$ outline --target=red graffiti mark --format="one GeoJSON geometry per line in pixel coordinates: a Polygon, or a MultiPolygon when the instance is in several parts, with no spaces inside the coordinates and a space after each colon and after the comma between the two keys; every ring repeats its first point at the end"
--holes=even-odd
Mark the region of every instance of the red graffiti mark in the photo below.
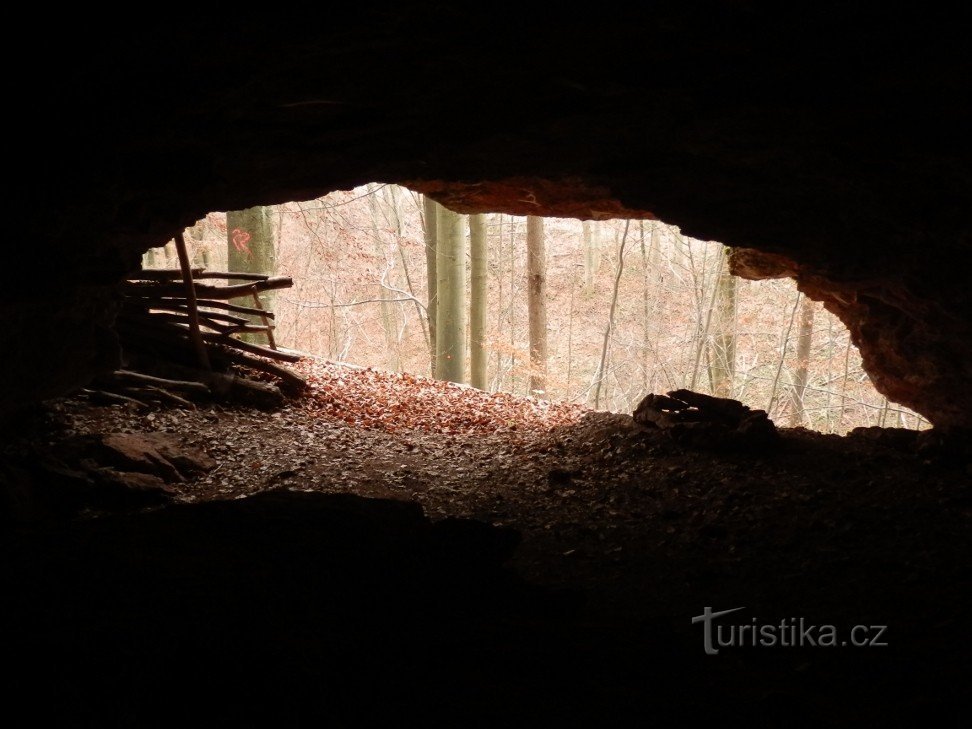
{"type": "Polygon", "coordinates": [[[248,258],[252,256],[252,254],[248,246],[251,236],[249,233],[239,228],[234,228],[232,232],[231,240],[237,251],[244,254],[248,258]]]}

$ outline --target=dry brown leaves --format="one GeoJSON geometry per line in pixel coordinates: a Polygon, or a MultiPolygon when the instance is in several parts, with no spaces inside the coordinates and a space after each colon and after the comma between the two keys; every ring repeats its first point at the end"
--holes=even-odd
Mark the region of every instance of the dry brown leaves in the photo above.
{"type": "Polygon", "coordinates": [[[314,416],[337,418],[351,425],[391,433],[414,430],[451,434],[489,434],[501,432],[544,431],[577,422],[587,410],[579,405],[548,403],[540,400],[503,393],[489,393],[473,388],[404,373],[355,368],[323,361],[305,360],[292,367],[308,379],[308,389],[297,405],[314,416]]]}

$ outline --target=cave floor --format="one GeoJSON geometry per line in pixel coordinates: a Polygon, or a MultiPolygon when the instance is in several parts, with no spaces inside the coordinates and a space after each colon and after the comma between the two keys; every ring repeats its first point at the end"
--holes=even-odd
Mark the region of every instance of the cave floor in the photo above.
{"type": "MultiPolygon", "coordinates": [[[[209,474],[175,485],[175,505],[111,514],[91,509],[78,518],[17,526],[7,532],[7,657],[22,669],[14,693],[52,697],[37,707],[80,721],[168,725],[197,719],[200,704],[217,720],[298,725],[328,719],[341,726],[399,717],[444,719],[456,726],[708,719],[753,725],[875,725],[917,720],[959,725],[968,679],[970,470],[966,462],[916,452],[916,435],[840,437],[784,428],[779,448],[767,453],[692,450],[636,425],[628,415],[525,406],[496,429],[480,412],[455,428],[405,427],[429,402],[407,398],[416,381],[401,382],[395,406],[403,416],[366,427],[346,411],[297,401],[274,413],[211,405],[195,410],[93,406],[80,397],[53,401],[4,453],[57,461],[63,443],[88,434],[170,432],[185,446],[204,449],[218,464],[209,474]],[[702,625],[691,622],[705,610],[745,609],[712,624],[778,626],[777,645],[756,644],[753,632],[706,656],[702,625]],[[429,533],[429,522],[452,525],[459,541],[439,536],[432,554],[413,535],[429,533]],[[339,499],[346,494],[383,500],[375,518],[339,499]],[[879,645],[842,645],[857,624],[879,645]],[[495,526],[474,538],[458,518],[495,526]],[[521,538],[510,558],[502,546],[514,530],[521,538]]],[[[388,391],[366,389],[378,375],[363,373],[349,384],[348,398],[378,407],[388,391]]],[[[453,423],[466,391],[444,409],[453,423]]]]}

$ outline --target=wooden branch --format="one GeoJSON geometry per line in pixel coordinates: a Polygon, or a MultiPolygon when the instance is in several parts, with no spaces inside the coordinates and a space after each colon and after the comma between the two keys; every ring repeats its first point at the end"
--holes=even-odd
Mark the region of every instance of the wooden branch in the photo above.
{"type": "Polygon", "coordinates": [[[290,354],[279,350],[272,350],[267,347],[247,342],[236,340],[226,335],[218,334],[203,333],[203,340],[231,347],[250,353],[281,361],[293,363],[298,362],[302,359],[299,355],[290,354]]]}
{"type": "Polygon", "coordinates": [[[269,275],[245,272],[223,272],[203,271],[193,277],[196,279],[230,279],[250,281],[265,281],[270,279],[269,275]]]}
{"type": "MultiPolygon", "coordinates": [[[[182,278],[183,274],[181,269],[160,269],[138,270],[125,277],[130,280],[173,282],[182,278]]],[[[204,268],[192,268],[191,270],[194,277],[203,273],[204,268]]]]}
{"type": "MultiPolygon", "coordinates": [[[[122,304],[130,309],[132,316],[153,316],[160,311],[187,314],[188,310],[186,303],[166,303],[146,305],[139,304],[129,305],[133,300],[127,297],[122,304]]],[[[223,313],[199,310],[199,317],[239,326],[248,324],[249,320],[244,318],[223,313]]],[[[197,305],[201,304],[197,300],[197,305]]]]}
{"type": "MultiPolygon", "coordinates": [[[[143,305],[147,308],[155,308],[162,309],[172,306],[186,306],[186,299],[182,297],[146,296],[136,293],[130,293],[126,292],[125,301],[143,305]]],[[[274,312],[266,310],[261,310],[229,303],[225,301],[219,301],[203,299],[197,299],[197,306],[204,308],[216,308],[233,312],[258,316],[263,312],[264,316],[271,319],[275,318],[274,312]]]]}
{"type": "Polygon", "coordinates": [[[217,308],[238,313],[262,316],[271,319],[275,319],[275,314],[268,310],[243,306],[222,301],[202,300],[197,303],[207,308],[217,308]]]}
{"type": "Polygon", "coordinates": [[[196,351],[200,366],[204,369],[211,369],[205,345],[200,331],[196,299],[196,292],[192,276],[192,271],[189,261],[184,235],[181,230],[175,237],[176,247],[183,275],[183,281],[188,309],[190,337],[196,351]]]}
{"type": "Polygon", "coordinates": [[[273,325],[269,326],[250,324],[243,324],[245,325],[220,326],[219,331],[224,334],[259,333],[265,334],[268,338],[272,338],[273,325]]]}
{"type": "Polygon", "coordinates": [[[269,320],[266,316],[259,295],[255,291],[252,296],[254,301],[255,307],[261,311],[261,317],[265,327],[266,327],[266,334],[270,348],[277,351],[277,349],[273,333],[269,320]]]}
{"type": "Polygon", "coordinates": [[[135,398],[141,396],[178,405],[187,409],[195,410],[196,406],[191,402],[162,388],[150,386],[138,387],[123,388],[122,390],[127,396],[135,398]]]}
{"type": "MultiPolygon", "coordinates": [[[[119,317],[117,324],[123,331],[123,337],[132,336],[146,338],[163,343],[186,341],[190,333],[187,322],[178,320],[178,315],[161,313],[156,315],[140,316],[135,317],[127,316],[119,317]]],[[[301,356],[247,342],[240,341],[220,332],[201,332],[202,339],[206,342],[224,345],[269,358],[290,363],[300,362],[301,356]]]]}
{"type": "Polygon", "coordinates": [[[150,404],[137,398],[112,392],[102,390],[85,388],[81,390],[92,402],[108,404],[135,404],[139,409],[150,408],[150,404]]]}
{"type": "MultiPolygon", "coordinates": [[[[132,318],[133,320],[144,321],[163,321],[189,325],[191,321],[187,312],[163,312],[148,312],[132,318]]],[[[199,325],[218,332],[224,332],[231,328],[226,325],[216,322],[203,314],[198,315],[199,325]]]]}
{"type": "Polygon", "coordinates": [[[199,382],[166,379],[127,370],[117,370],[110,376],[118,381],[134,383],[139,385],[159,387],[167,389],[175,389],[183,392],[206,395],[210,394],[208,386],[199,382]]]}
{"type": "MultiPolygon", "coordinates": [[[[266,326],[251,324],[246,320],[226,315],[225,318],[230,319],[230,323],[223,323],[216,321],[205,312],[199,315],[200,325],[221,334],[227,335],[246,332],[265,333],[274,326],[270,325],[266,326]]],[[[155,321],[170,322],[176,324],[189,324],[188,312],[164,312],[158,311],[145,313],[129,317],[133,321],[140,321],[144,322],[155,321]]]]}
{"type": "MultiPolygon", "coordinates": [[[[195,285],[195,294],[202,298],[220,300],[226,300],[250,295],[255,292],[289,288],[293,286],[293,280],[289,277],[278,277],[262,281],[223,287],[204,285],[195,285]]],[[[182,287],[172,284],[152,284],[148,285],[124,282],[122,288],[124,293],[137,296],[144,295],[162,297],[176,297],[186,294],[182,287]]]]}

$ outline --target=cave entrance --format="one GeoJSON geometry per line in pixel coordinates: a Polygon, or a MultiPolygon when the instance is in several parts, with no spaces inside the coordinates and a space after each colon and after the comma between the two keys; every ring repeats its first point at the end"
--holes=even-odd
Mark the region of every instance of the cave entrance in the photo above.
{"type": "MultiPolygon", "coordinates": [[[[766,410],[779,426],[801,426],[827,433],[844,433],[860,425],[922,429],[931,425],[917,413],[890,402],[873,388],[845,326],[822,306],[798,293],[793,279],[749,281],[729,275],[726,246],[692,238],[658,220],[542,218],[542,295],[547,337],[544,369],[531,360],[530,293],[529,218],[493,212],[476,217],[485,239],[482,329],[483,389],[619,412],[631,412],[645,394],[683,388],[735,399],[766,410]]],[[[435,212],[421,194],[397,185],[373,183],[313,200],[208,215],[187,231],[186,238],[195,265],[211,269],[249,270],[293,277],[294,288],[272,294],[277,343],[336,363],[435,376],[434,316],[429,307],[432,238],[426,221],[435,212]]],[[[461,216],[464,289],[463,335],[467,353],[474,345],[469,318],[472,289],[469,216],[461,216]]],[[[144,255],[146,269],[179,266],[172,243],[144,255]]],[[[472,365],[466,361],[460,381],[470,383],[472,365]]]]}

